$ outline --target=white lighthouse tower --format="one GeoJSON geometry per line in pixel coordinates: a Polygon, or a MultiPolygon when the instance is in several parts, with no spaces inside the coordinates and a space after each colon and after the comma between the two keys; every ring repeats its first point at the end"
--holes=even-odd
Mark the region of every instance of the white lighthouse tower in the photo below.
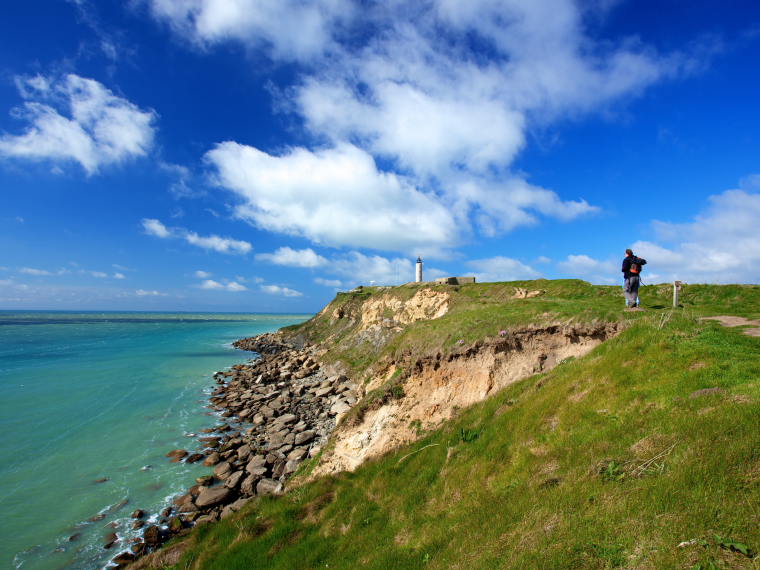
{"type": "Polygon", "coordinates": [[[416,276],[415,281],[419,283],[420,282],[422,282],[422,262],[420,257],[418,254],[418,258],[416,264],[416,276]]]}

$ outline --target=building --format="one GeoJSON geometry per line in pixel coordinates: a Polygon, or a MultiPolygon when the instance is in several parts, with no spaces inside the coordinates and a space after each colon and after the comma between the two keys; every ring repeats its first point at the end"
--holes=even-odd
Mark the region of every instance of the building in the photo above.
{"type": "Polygon", "coordinates": [[[422,264],[420,256],[419,255],[416,264],[416,275],[415,282],[422,282],[422,264]]]}
{"type": "Polygon", "coordinates": [[[436,279],[436,284],[463,285],[461,284],[475,283],[475,277],[464,277],[458,276],[456,277],[445,277],[436,279]]]}

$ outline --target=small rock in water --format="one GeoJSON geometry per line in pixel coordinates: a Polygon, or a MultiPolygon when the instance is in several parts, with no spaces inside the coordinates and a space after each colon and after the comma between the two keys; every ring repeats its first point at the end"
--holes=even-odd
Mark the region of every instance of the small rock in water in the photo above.
{"type": "Polygon", "coordinates": [[[86,522],[93,523],[93,522],[97,522],[103,520],[106,516],[105,514],[101,513],[98,514],[93,516],[93,517],[88,518],[86,522]]]}
{"type": "Polygon", "coordinates": [[[131,514],[131,518],[135,519],[139,519],[143,517],[145,513],[142,509],[137,509],[131,514]]]}
{"type": "Polygon", "coordinates": [[[97,479],[93,481],[92,480],[92,484],[97,484],[102,483],[108,481],[108,479],[106,478],[99,478],[101,479],[97,479]]]}
{"type": "Polygon", "coordinates": [[[112,532],[106,534],[104,538],[106,543],[111,543],[115,542],[118,538],[116,533],[112,532]]]}
{"type": "Polygon", "coordinates": [[[141,471],[147,471],[152,469],[152,467],[151,465],[147,465],[140,468],[141,471]]]}
{"type": "Polygon", "coordinates": [[[81,535],[81,533],[76,533],[71,536],[70,536],[68,540],[70,541],[74,541],[79,539],[81,535]]]}

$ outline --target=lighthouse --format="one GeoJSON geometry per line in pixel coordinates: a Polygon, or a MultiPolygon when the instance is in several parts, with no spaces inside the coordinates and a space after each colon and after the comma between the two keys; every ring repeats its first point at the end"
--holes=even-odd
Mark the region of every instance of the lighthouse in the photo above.
{"type": "Polygon", "coordinates": [[[420,257],[419,255],[416,264],[416,276],[415,281],[419,283],[420,282],[422,282],[422,262],[420,257]]]}

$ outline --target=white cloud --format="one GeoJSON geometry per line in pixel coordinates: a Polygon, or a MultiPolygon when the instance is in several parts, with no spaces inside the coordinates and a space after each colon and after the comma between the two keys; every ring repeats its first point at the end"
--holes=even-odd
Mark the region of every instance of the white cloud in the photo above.
{"type": "Polygon", "coordinates": [[[326,269],[330,273],[341,275],[348,283],[362,283],[368,285],[370,281],[375,281],[377,285],[387,285],[402,284],[414,280],[415,270],[413,262],[406,258],[396,258],[390,259],[375,255],[366,255],[353,251],[332,258],[330,264],[326,269]]]}
{"type": "Polygon", "coordinates": [[[194,277],[200,278],[204,279],[212,276],[212,273],[207,272],[199,270],[194,273],[194,277]]]}
{"type": "Polygon", "coordinates": [[[125,99],[117,96],[99,82],[70,74],[58,81],[38,76],[31,78],[15,78],[20,94],[28,101],[11,111],[14,117],[28,122],[29,126],[24,134],[15,136],[7,133],[0,138],[0,156],[33,160],[69,161],[78,162],[90,176],[97,172],[101,166],[121,163],[132,158],[145,156],[153,146],[154,130],[153,124],[157,116],[153,110],[144,111],[125,99]],[[59,113],[65,107],[70,118],[59,113]]]}
{"type": "Polygon", "coordinates": [[[203,289],[225,290],[235,292],[244,291],[248,289],[236,282],[232,282],[225,284],[217,282],[213,280],[205,280],[199,287],[203,289]]]}
{"type": "Polygon", "coordinates": [[[145,231],[149,235],[153,235],[157,237],[164,238],[172,237],[173,233],[162,224],[159,220],[153,219],[142,219],[141,222],[145,231]]]}
{"type": "Polygon", "coordinates": [[[261,285],[260,290],[265,293],[272,295],[281,295],[287,297],[300,297],[304,295],[297,291],[290,289],[286,287],[282,287],[275,285],[261,285]]]}
{"type": "Polygon", "coordinates": [[[526,265],[514,259],[501,256],[497,256],[487,259],[473,260],[466,262],[467,266],[479,272],[474,274],[477,281],[482,282],[509,281],[528,280],[535,279],[542,277],[541,273],[526,265]]]}
{"type": "Polygon", "coordinates": [[[59,269],[57,272],[50,272],[45,270],[41,270],[32,268],[23,267],[18,269],[20,273],[33,275],[38,276],[42,276],[61,275],[70,273],[70,271],[64,268],[59,269]]]}
{"type": "Polygon", "coordinates": [[[314,281],[315,283],[330,287],[340,287],[343,283],[339,280],[330,280],[322,278],[315,278],[314,281]]]}
{"type": "Polygon", "coordinates": [[[378,171],[373,159],[369,154],[350,144],[343,144],[329,150],[312,152],[303,148],[296,148],[281,156],[272,156],[248,146],[227,141],[206,154],[206,160],[216,168],[218,183],[236,193],[244,202],[235,209],[236,215],[266,230],[304,237],[315,243],[334,247],[359,246],[377,249],[406,249],[412,246],[421,248],[451,245],[457,241],[458,232],[454,218],[435,196],[418,190],[403,177],[378,171]]]}
{"type": "Polygon", "coordinates": [[[90,274],[95,277],[102,278],[108,277],[108,275],[106,273],[94,271],[89,271],[90,274]]]}
{"type": "Polygon", "coordinates": [[[274,253],[268,254],[264,253],[255,255],[256,259],[279,265],[295,267],[303,267],[314,268],[323,266],[328,263],[327,259],[317,254],[310,248],[299,250],[294,250],[289,247],[280,247],[274,253]]]}
{"type": "Polygon", "coordinates": [[[119,279],[123,279],[126,277],[122,274],[117,272],[115,272],[113,276],[113,278],[119,279]]]}
{"type": "Polygon", "coordinates": [[[229,40],[236,40],[253,47],[264,47],[276,58],[291,59],[311,59],[321,53],[329,45],[332,26],[352,14],[353,6],[348,0],[317,0],[310,2],[295,0],[281,0],[277,2],[262,2],[255,0],[147,0],[154,17],[169,24],[175,33],[186,40],[202,47],[229,40]]]}
{"type": "Polygon", "coordinates": [[[9,268],[0,266],[0,270],[7,271],[11,270],[9,268]]]}
{"type": "Polygon", "coordinates": [[[148,291],[141,289],[139,289],[134,293],[138,296],[157,296],[160,294],[156,291],[148,291]]]}
{"type": "Polygon", "coordinates": [[[224,238],[214,235],[204,237],[200,236],[196,233],[183,228],[168,228],[162,224],[159,220],[153,219],[142,219],[141,222],[146,234],[162,238],[170,238],[175,237],[183,239],[189,243],[205,249],[212,249],[220,253],[244,255],[250,251],[252,247],[250,243],[230,238],[224,238]]]}
{"type": "MultiPolygon", "coordinates": [[[[721,194],[709,197],[710,205],[704,212],[694,217],[693,222],[677,223],[654,221],[650,225],[657,240],[640,240],[631,245],[634,254],[647,260],[642,276],[644,283],[670,282],[678,280],[688,283],[760,283],[760,235],[757,230],[760,225],[760,194],[741,190],[727,190],[721,194]]],[[[622,282],[621,267],[625,245],[622,244],[617,258],[613,257],[606,261],[598,261],[586,255],[571,255],[556,266],[561,272],[596,283],[607,283],[616,284],[622,282]]]]}
{"type": "Polygon", "coordinates": [[[622,279],[623,275],[620,269],[622,265],[622,254],[619,263],[613,260],[601,261],[596,260],[586,255],[569,255],[565,261],[557,262],[556,267],[560,273],[585,280],[595,284],[614,284],[620,282],[622,285],[622,279]]]}
{"type": "Polygon", "coordinates": [[[545,264],[549,264],[553,261],[549,258],[544,256],[539,256],[535,261],[535,263],[545,264]]]}
{"type": "Polygon", "coordinates": [[[236,280],[242,283],[248,282],[257,283],[255,284],[262,283],[265,281],[264,279],[256,276],[246,279],[246,278],[239,276],[235,276],[236,280]]]}
{"type": "MultiPolygon", "coordinates": [[[[112,268],[113,267],[116,269],[123,271],[134,271],[134,269],[129,269],[131,268],[126,267],[116,264],[112,264],[112,268]]],[[[73,265],[77,265],[75,264],[72,262],[73,265]]]]}
{"type": "Polygon", "coordinates": [[[19,223],[23,224],[25,221],[23,217],[18,216],[15,218],[19,223]]]}

